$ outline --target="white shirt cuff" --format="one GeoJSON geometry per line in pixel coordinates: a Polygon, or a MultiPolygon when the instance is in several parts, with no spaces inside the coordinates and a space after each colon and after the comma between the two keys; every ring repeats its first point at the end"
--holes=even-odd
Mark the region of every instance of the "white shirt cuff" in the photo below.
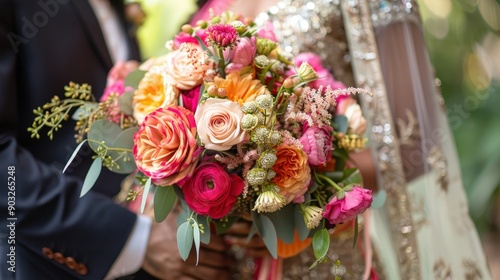
{"type": "Polygon", "coordinates": [[[127,241],[120,254],[103,280],[111,280],[123,276],[132,274],[136,272],[141,268],[145,255],[151,229],[152,219],[146,216],[138,215],[138,217],[127,241]]]}

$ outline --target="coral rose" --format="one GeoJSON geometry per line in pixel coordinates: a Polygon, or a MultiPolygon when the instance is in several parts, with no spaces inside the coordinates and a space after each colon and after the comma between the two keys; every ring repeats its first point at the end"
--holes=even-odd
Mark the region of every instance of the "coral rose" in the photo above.
{"type": "Polygon", "coordinates": [[[307,155],[309,164],[317,166],[325,164],[331,157],[332,151],[332,145],[333,135],[332,137],[333,127],[324,125],[320,129],[320,127],[316,125],[309,127],[306,122],[304,129],[304,133],[299,140],[303,146],[303,149],[307,155]]]}
{"type": "Polygon", "coordinates": [[[345,191],[345,196],[340,200],[337,195],[332,198],[328,203],[325,208],[322,214],[331,224],[335,224],[342,223],[346,222],[354,218],[359,214],[365,211],[371,204],[373,199],[371,193],[372,191],[367,189],[361,188],[355,185],[351,191],[345,191]]]}
{"type": "Polygon", "coordinates": [[[307,154],[296,146],[286,145],[282,145],[277,148],[277,160],[272,169],[277,175],[271,180],[281,189],[280,194],[286,197],[287,203],[289,203],[295,199],[299,199],[307,190],[311,181],[311,171],[308,162],[307,154]]]}
{"type": "Polygon", "coordinates": [[[191,175],[199,160],[200,148],[199,150],[196,141],[196,128],[193,113],[185,108],[178,106],[172,106],[165,108],[160,108],[148,115],[140,126],[138,131],[134,136],[134,145],[133,150],[135,161],[139,170],[147,176],[152,178],[152,182],[157,185],[168,186],[175,184],[182,185],[191,175]]]}
{"type": "Polygon", "coordinates": [[[166,81],[162,72],[162,66],[153,66],[145,75],[138,85],[138,89],[134,93],[133,99],[134,117],[139,123],[142,123],[145,117],[150,113],[159,108],[162,108],[171,105],[177,105],[178,100],[179,90],[174,86],[166,81]]]}
{"type": "Polygon", "coordinates": [[[197,213],[202,215],[206,215],[214,219],[220,219],[229,213],[237,200],[237,197],[242,193],[244,186],[244,182],[240,177],[235,174],[228,174],[221,166],[216,163],[208,162],[200,164],[194,171],[191,178],[183,185],[182,189],[186,202],[191,209],[197,213]]]}
{"type": "Polygon", "coordinates": [[[244,141],[248,134],[242,129],[240,124],[244,114],[238,103],[225,99],[209,98],[203,102],[200,103],[195,115],[199,137],[206,149],[221,151],[229,150],[232,146],[244,141]]]}
{"type": "Polygon", "coordinates": [[[215,65],[213,61],[208,59],[207,55],[198,45],[187,43],[183,43],[180,48],[167,54],[165,66],[165,73],[167,80],[181,90],[189,90],[201,84],[207,70],[213,68],[215,65]]]}

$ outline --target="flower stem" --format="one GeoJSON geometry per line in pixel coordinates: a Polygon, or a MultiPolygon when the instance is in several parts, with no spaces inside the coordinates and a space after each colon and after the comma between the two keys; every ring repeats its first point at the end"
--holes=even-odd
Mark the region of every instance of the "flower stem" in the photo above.
{"type": "Polygon", "coordinates": [[[219,59],[218,63],[219,73],[222,77],[223,78],[225,78],[225,61],[224,56],[223,49],[216,47],[217,51],[217,56],[218,54],[219,59]]]}
{"type": "Polygon", "coordinates": [[[318,178],[323,180],[330,184],[332,186],[339,191],[343,191],[343,189],[337,184],[327,176],[320,173],[316,173],[316,175],[318,178]]]}

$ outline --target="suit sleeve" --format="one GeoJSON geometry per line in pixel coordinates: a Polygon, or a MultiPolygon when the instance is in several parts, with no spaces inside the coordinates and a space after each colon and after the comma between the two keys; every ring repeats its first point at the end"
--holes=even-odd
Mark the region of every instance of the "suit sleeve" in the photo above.
{"type": "MultiPolygon", "coordinates": [[[[38,160],[29,152],[18,144],[15,136],[18,116],[29,112],[18,112],[18,105],[16,56],[22,43],[17,35],[13,33],[13,1],[0,0],[0,84],[0,188],[2,192],[0,196],[0,220],[14,226],[9,228],[2,224],[0,231],[2,254],[5,259],[4,249],[17,251],[16,268],[16,277],[8,276],[4,279],[34,279],[35,269],[56,270],[58,275],[84,279],[103,279],[121,251],[138,217],[126,209],[114,203],[111,199],[92,192],[88,193],[80,199],[81,180],[61,174],[59,170],[38,160]],[[43,260],[35,268],[32,261],[21,259],[28,254],[31,259],[43,260]],[[12,228],[15,236],[12,242],[8,237],[12,235],[12,228]]],[[[6,272],[9,264],[3,260],[0,266],[2,273],[6,272]]]]}

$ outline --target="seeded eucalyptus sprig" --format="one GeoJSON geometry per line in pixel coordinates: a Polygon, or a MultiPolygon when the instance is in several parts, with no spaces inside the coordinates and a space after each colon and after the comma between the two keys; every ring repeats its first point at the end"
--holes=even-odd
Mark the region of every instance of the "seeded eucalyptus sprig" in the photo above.
{"type": "Polygon", "coordinates": [[[54,96],[51,101],[38,108],[33,110],[33,112],[36,116],[31,127],[28,128],[28,132],[31,132],[31,137],[39,139],[41,129],[45,127],[49,128],[47,135],[52,141],[54,132],[59,130],[62,126],[62,121],[68,120],[70,112],[74,109],[84,106],[89,103],[96,103],[95,98],[92,93],[92,89],[90,85],[86,84],[78,84],[71,81],[68,86],[65,86],[65,95],[66,99],[61,100],[58,96],[54,96]]]}

